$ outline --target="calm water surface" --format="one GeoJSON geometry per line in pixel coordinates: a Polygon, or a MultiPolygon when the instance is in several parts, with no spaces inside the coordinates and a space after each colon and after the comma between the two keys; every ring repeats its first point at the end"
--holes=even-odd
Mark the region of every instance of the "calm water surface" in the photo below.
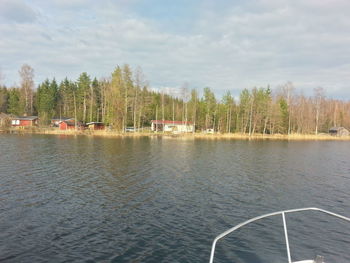
{"type": "MultiPolygon", "coordinates": [[[[321,142],[185,140],[168,138],[103,138],[32,135],[4,135],[0,136],[0,261],[9,262],[208,262],[211,243],[214,237],[228,228],[252,217],[278,210],[312,206],[323,208],[350,217],[350,142],[321,142]]],[[[324,255],[327,262],[350,262],[350,225],[317,212],[287,216],[293,260],[312,259],[318,254],[324,255]]],[[[274,217],[246,227],[218,243],[216,262],[287,262],[281,217],[274,217]]]]}

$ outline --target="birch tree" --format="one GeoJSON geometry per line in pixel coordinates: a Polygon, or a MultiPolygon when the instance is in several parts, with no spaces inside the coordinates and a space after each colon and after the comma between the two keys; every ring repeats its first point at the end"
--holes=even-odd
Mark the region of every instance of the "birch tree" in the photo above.
{"type": "Polygon", "coordinates": [[[317,88],[315,89],[314,90],[314,98],[315,116],[315,133],[317,136],[319,129],[319,121],[321,108],[321,104],[324,98],[324,92],[323,88],[317,88]]]}
{"type": "Polygon", "coordinates": [[[21,92],[20,100],[22,105],[22,113],[26,115],[32,115],[33,113],[33,99],[34,79],[34,69],[30,66],[28,64],[24,64],[19,71],[20,78],[21,92]]]}

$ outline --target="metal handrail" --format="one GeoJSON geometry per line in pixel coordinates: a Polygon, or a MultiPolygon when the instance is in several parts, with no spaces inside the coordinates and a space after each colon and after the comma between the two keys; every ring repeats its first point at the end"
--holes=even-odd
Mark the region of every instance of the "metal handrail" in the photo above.
{"type": "Polygon", "coordinates": [[[288,263],[292,263],[291,258],[290,252],[288,235],[285,217],[285,214],[312,210],[322,212],[332,216],[338,217],[339,218],[350,222],[350,218],[334,213],[321,209],[312,207],[310,208],[304,208],[288,210],[280,211],[267,214],[253,218],[237,225],[229,229],[216,237],[213,242],[211,252],[210,259],[209,263],[213,263],[215,250],[216,245],[217,241],[236,230],[248,224],[261,219],[277,215],[282,215],[286,245],[287,252],[288,258],[288,263]]]}

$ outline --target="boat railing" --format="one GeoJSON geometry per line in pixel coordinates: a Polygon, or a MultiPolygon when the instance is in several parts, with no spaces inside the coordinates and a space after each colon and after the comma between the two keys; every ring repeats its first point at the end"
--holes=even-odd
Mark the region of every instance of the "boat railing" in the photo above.
{"type": "Polygon", "coordinates": [[[306,211],[317,211],[336,217],[344,220],[350,222],[350,218],[325,210],[317,208],[312,207],[310,208],[304,208],[287,210],[275,212],[256,217],[239,224],[231,228],[219,235],[215,238],[212,244],[210,259],[209,263],[213,263],[215,250],[217,242],[222,238],[240,228],[248,224],[259,220],[265,218],[278,215],[282,215],[286,247],[288,259],[288,263],[292,263],[291,258],[289,243],[288,233],[287,228],[286,219],[285,215],[291,213],[306,211]]]}

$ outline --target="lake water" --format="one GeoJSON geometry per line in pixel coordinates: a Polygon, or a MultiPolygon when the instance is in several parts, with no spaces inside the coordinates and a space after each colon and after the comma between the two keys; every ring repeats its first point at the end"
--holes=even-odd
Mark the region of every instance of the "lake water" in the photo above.
{"type": "MultiPolygon", "coordinates": [[[[104,138],[76,136],[12,135],[0,134],[0,261],[9,262],[208,262],[212,240],[223,231],[249,218],[279,210],[315,206],[350,217],[350,142],[330,141],[304,141],[300,142],[274,141],[202,140],[164,138],[104,138]]],[[[328,262],[350,262],[350,225],[332,217],[315,212],[287,215],[292,260],[310,259],[322,254],[328,262]]],[[[281,217],[277,216],[247,226],[218,243],[215,262],[287,262],[281,217]]]]}

